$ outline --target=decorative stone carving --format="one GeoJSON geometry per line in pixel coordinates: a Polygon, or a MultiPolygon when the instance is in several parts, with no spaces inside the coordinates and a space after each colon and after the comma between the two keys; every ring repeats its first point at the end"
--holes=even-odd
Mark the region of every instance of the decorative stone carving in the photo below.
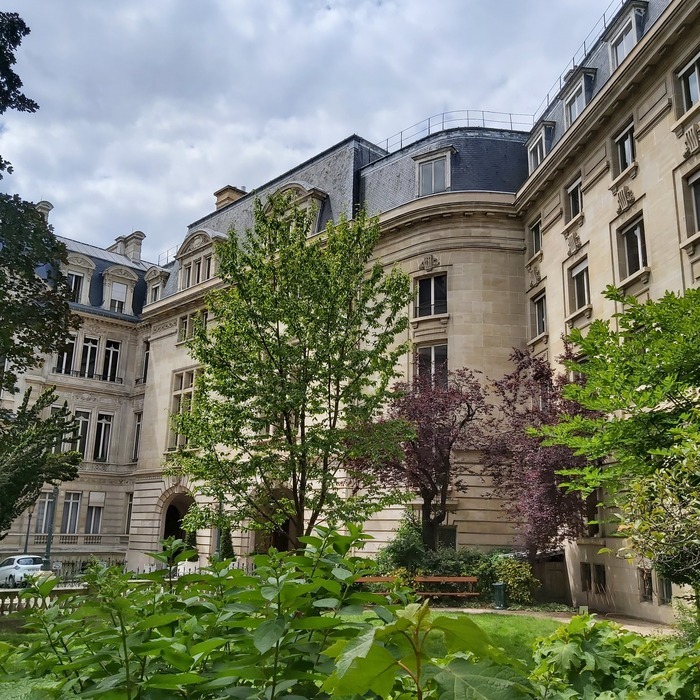
{"type": "Polygon", "coordinates": [[[529,279],[529,290],[541,282],[541,274],[538,262],[534,262],[526,267],[528,273],[529,279]]]}
{"type": "Polygon", "coordinates": [[[566,239],[568,250],[569,255],[572,255],[580,249],[582,245],[580,238],[576,229],[568,229],[563,233],[566,239]]]}
{"type": "Polygon", "coordinates": [[[425,256],[419,266],[419,270],[424,271],[430,272],[436,267],[440,264],[438,259],[434,255],[430,254],[425,256]]]}
{"type": "Polygon", "coordinates": [[[700,128],[700,124],[692,124],[684,133],[684,139],[686,148],[683,157],[688,158],[692,155],[700,151],[700,139],[699,134],[700,128]]]}
{"type": "Polygon", "coordinates": [[[156,334],[163,331],[168,329],[173,328],[177,325],[177,321],[178,320],[174,319],[154,326],[152,330],[152,334],[156,334]]]}
{"type": "Polygon", "coordinates": [[[635,201],[635,195],[628,186],[624,186],[617,191],[618,205],[617,213],[620,214],[630,208],[635,201]]]}

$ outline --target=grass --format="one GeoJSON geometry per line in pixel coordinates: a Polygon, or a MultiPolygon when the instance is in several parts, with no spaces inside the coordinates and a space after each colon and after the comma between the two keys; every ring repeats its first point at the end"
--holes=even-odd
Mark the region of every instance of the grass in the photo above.
{"type": "Polygon", "coordinates": [[[539,638],[549,636],[563,624],[559,621],[548,618],[522,615],[514,615],[485,613],[479,614],[455,613],[455,615],[465,615],[485,631],[491,638],[495,646],[503,648],[508,655],[524,661],[528,666],[532,666],[532,648],[535,641],[539,638]]]}

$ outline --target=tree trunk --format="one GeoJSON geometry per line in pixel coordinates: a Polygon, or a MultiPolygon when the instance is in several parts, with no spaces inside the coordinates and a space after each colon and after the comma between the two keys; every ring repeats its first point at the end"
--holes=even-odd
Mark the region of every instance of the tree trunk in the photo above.
{"type": "Polygon", "coordinates": [[[424,497],[421,509],[421,527],[422,539],[426,549],[433,551],[437,549],[437,529],[435,521],[431,518],[432,510],[432,501],[424,497]]]}

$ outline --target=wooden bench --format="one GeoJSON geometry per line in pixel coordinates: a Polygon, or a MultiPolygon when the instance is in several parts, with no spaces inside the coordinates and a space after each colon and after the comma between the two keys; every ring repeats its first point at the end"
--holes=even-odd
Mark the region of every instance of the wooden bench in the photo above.
{"type": "MultiPolygon", "coordinates": [[[[415,588],[424,590],[416,590],[416,595],[427,597],[437,597],[441,596],[450,597],[476,597],[480,595],[476,587],[479,578],[472,576],[415,576],[413,580],[415,588]],[[459,591],[441,590],[437,587],[444,584],[468,584],[469,591],[459,591]]],[[[366,584],[376,584],[380,583],[391,584],[395,583],[397,577],[391,576],[364,576],[357,579],[355,583],[366,584]]]]}
{"type": "Polygon", "coordinates": [[[452,597],[477,597],[480,593],[475,589],[479,578],[472,576],[417,576],[413,579],[416,589],[424,590],[416,590],[416,595],[427,597],[439,596],[452,597]],[[444,584],[468,584],[469,590],[465,591],[443,590],[436,588],[444,584]]]}

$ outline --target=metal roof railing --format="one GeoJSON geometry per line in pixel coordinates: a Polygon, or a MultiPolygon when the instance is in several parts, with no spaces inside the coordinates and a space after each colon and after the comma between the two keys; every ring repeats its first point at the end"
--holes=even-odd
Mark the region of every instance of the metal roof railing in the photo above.
{"type": "Polygon", "coordinates": [[[534,116],[534,123],[539,119],[556,99],[563,87],[570,72],[580,66],[582,62],[604,33],[611,21],[625,4],[628,0],[612,0],[600,19],[596,23],[583,42],[577,50],[536,110],[534,116]]]}
{"type": "Polygon", "coordinates": [[[446,112],[429,117],[377,143],[388,152],[393,152],[425,137],[451,128],[464,127],[475,127],[499,129],[518,131],[530,131],[533,125],[533,116],[528,114],[506,113],[481,110],[460,110],[446,112]]]}

